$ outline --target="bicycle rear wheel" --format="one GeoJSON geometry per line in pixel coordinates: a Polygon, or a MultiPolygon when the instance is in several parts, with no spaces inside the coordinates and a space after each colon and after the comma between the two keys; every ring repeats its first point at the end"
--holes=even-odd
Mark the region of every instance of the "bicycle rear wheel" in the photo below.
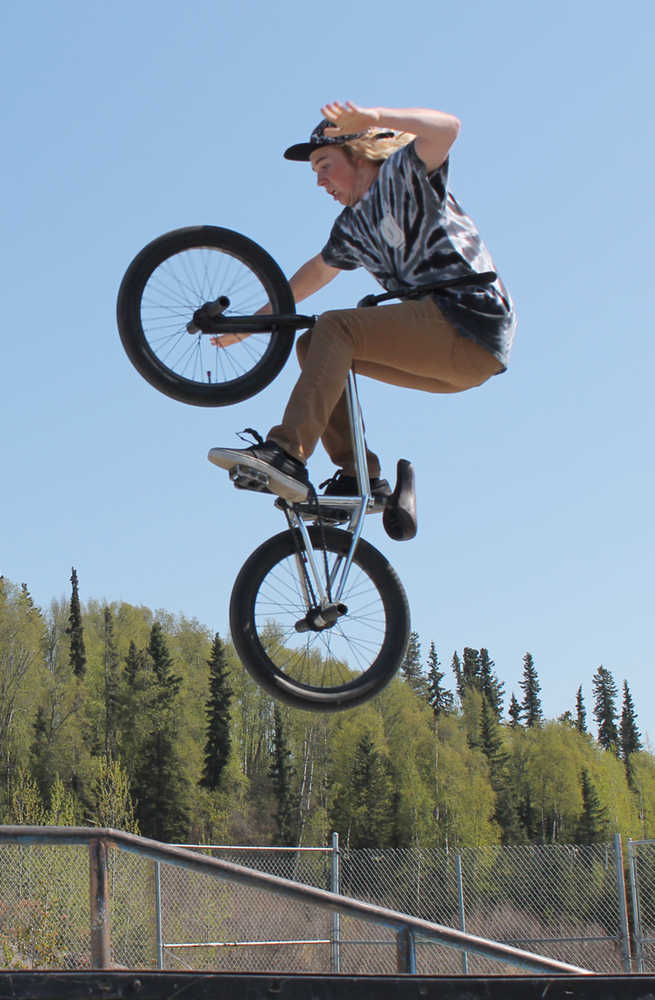
{"type": "MultiPolygon", "coordinates": [[[[242,663],[254,679],[276,698],[296,708],[330,712],[351,708],[377,695],[396,673],[406,650],[410,626],[409,608],[404,588],[387,559],[369,543],[360,539],[341,600],[348,610],[329,628],[299,632],[295,626],[306,618],[312,609],[299,567],[299,556],[291,529],[266,540],[247,560],[235,581],[230,604],[231,637],[242,663]]],[[[341,563],[349,552],[351,535],[336,528],[312,526],[308,529],[316,563],[320,571],[332,573],[337,562],[341,563]]]]}
{"type": "Polygon", "coordinates": [[[224,295],[230,302],[223,315],[251,315],[269,301],[275,313],[295,313],[292,291],[276,262],[256,243],[233,231],[211,226],[198,226],[171,231],[148,244],[130,264],[120,286],[117,304],[117,321],[122,344],[135,368],[155,388],[178,401],[201,406],[221,406],[239,402],[259,392],[276,377],[289,356],[295,332],[279,328],[267,333],[256,333],[227,348],[212,347],[209,336],[199,332],[189,334],[186,328],[197,308],[224,295]]]}

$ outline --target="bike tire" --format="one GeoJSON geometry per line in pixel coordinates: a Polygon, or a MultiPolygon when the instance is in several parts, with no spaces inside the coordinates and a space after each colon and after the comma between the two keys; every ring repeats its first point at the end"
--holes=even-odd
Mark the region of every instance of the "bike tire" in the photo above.
{"type": "MultiPolygon", "coordinates": [[[[241,662],[257,683],[278,700],[299,709],[334,712],[354,707],[377,695],[393,678],[405,655],[410,629],[410,615],[406,593],[394,569],[381,553],[362,538],[358,543],[342,599],[349,612],[328,630],[298,634],[293,625],[308,611],[296,569],[296,547],[291,529],[271,537],[251,554],[235,580],[230,603],[231,638],[241,662]]],[[[331,527],[312,526],[308,529],[317,565],[323,566],[324,554],[331,571],[335,560],[347,556],[351,540],[350,533],[331,527]]]]}
{"type": "Polygon", "coordinates": [[[187,332],[186,326],[201,305],[227,294],[231,304],[224,315],[251,315],[269,300],[275,313],[295,313],[294,297],[283,273],[271,256],[253,241],[234,231],[212,226],[196,226],[171,231],[150,242],[131,262],[122,280],[117,298],[117,323],[123,347],[135,368],[155,389],[176,400],[196,406],[224,406],[243,401],[265,388],[278,374],[288,358],[294,339],[293,330],[278,328],[269,333],[257,333],[228,348],[211,347],[207,334],[187,332]]]}

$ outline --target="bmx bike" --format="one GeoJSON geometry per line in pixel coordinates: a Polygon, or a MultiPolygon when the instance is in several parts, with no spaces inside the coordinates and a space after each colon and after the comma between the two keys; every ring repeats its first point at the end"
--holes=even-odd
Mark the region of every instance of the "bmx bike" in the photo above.
{"type": "MultiPolygon", "coordinates": [[[[274,697],[296,708],[323,711],[345,710],[374,697],[393,678],[405,654],[411,624],[405,590],[387,558],[362,537],[366,515],[383,509],[371,494],[365,456],[364,427],[353,372],[345,388],[351,427],[358,495],[345,497],[311,495],[299,504],[276,498],[288,527],[263,543],[252,553],[237,576],[230,599],[230,635],[241,661],[253,678],[274,697]]],[[[174,230],[152,241],[136,256],[125,273],[118,293],[117,318],[121,341],[133,365],[152,386],[175,400],[198,406],[224,406],[242,401],[261,391],[278,375],[289,355],[296,330],[312,327],[316,317],[296,314],[292,290],[276,262],[256,243],[236,232],[211,225],[174,230]],[[210,345],[210,336],[223,333],[244,334],[244,339],[226,349],[210,345]],[[269,302],[271,314],[255,314],[269,302]]],[[[229,474],[238,488],[266,490],[265,477],[237,465],[229,474]]],[[[398,462],[399,480],[389,505],[412,476],[408,461],[398,462]]],[[[359,304],[367,307],[400,295],[386,294],[364,298],[359,304]]]]}

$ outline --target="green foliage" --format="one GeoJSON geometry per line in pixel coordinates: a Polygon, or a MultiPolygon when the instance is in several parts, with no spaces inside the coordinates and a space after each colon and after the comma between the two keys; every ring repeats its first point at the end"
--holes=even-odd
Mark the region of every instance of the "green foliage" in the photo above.
{"type": "Polygon", "coordinates": [[[617,688],[611,673],[601,665],[593,676],[594,710],[594,717],[598,725],[598,742],[605,749],[618,753],[618,734],[616,708],[617,688]]]}
{"type": "Polygon", "coordinates": [[[543,717],[540,695],[541,688],[532,655],[527,651],[523,658],[523,674],[519,685],[523,692],[523,701],[521,705],[521,713],[527,727],[530,728],[541,724],[543,717]]]}
{"type": "Polygon", "coordinates": [[[122,603],[90,602],[71,615],[72,601],[54,601],[44,612],[35,607],[26,587],[0,579],[0,803],[5,823],[87,823],[131,829],[166,840],[264,844],[325,843],[334,828],[349,846],[442,846],[458,850],[468,846],[537,843],[569,843],[582,837],[655,836],[655,761],[642,747],[636,712],[626,683],[620,726],[613,708],[616,739],[607,741],[607,693],[612,694],[612,675],[598,671],[594,693],[604,726],[597,741],[587,731],[581,686],[573,710],[558,722],[543,720],[533,657],[525,654],[521,704],[512,694],[506,722],[502,720],[503,687],[488,649],[468,647],[451,655],[458,705],[448,690],[433,641],[422,669],[419,637],[414,634],[404,671],[374,701],[349,712],[325,715],[280,709],[243,669],[232,647],[193,620],[122,603]],[[84,675],[77,674],[71,656],[72,622],[84,639],[84,675]]]}
{"type": "Polygon", "coordinates": [[[70,649],[69,653],[70,663],[74,673],[79,678],[83,677],[86,671],[86,654],[83,631],[81,609],[79,597],[78,580],[76,569],[72,568],[71,582],[72,588],[69,616],[69,623],[67,631],[70,638],[70,649]]]}
{"type": "Polygon", "coordinates": [[[419,636],[416,631],[411,631],[409,637],[407,649],[403,660],[400,666],[400,671],[401,675],[414,691],[420,696],[426,697],[426,679],[423,673],[421,661],[421,646],[419,636]]]}
{"type": "Polygon", "coordinates": [[[582,812],[575,831],[575,841],[581,844],[601,843],[608,839],[609,826],[607,809],[601,806],[598,794],[587,769],[583,767],[581,777],[582,801],[583,805],[582,812]]]}
{"type": "Polygon", "coordinates": [[[426,692],[428,701],[436,718],[452,710],[454,702],[453,694],[443,686],[442,682],[445,675],[439,668],[440,666],[435,644],[431,641],[427,662],[426,692]]]}
{"type": "Polygon", "coordinates": [[[290,760],[291,752],[288,747],[281,708],[276,704],[274,708],[274,721],[273,742],[269,774],[271,778],[276,805],[276,822],[277,842],[283,846],[292,846],[296,841],[296,834],[295,811],[293,807],[292,784],[295,772],[290,760]]]}
{"type": "Polygon", "coordinates": [[[635,709],[627,681],[624,681],[624,693],[622,711],[619,729],[619,746],[620,754],[625,766],[628,783],[632,785],[633,776],[631,759],[633,754],[639,752],[642,748],[641,735],[637,726],[635,709]]]}
{"type": "Polygon", "coordinates": [[[228,683],[228,673],[224,646],[218,634],[215,634],[210,658],[208,662],[210,674],[210,692],[206,707],[207,722],[204,765],[200,785],[211,790],[218,788],[222,774],[228,762],[231,744],[230,731],[230,716],[229,707],[233,692],[228,683]]]}

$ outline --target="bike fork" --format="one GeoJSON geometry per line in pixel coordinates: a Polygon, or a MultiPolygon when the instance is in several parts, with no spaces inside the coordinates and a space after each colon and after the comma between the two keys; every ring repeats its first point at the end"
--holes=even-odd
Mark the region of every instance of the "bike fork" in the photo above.
{"type": "Polygon", "coordinates": [[[345,392],[351,431],[356,478],[359,492],[358,499],[354,504],[348,529],[351,534],[351,542],[347,555],[335,559],[332,569],[318,566],[307,528],[303,519],[292,510],[289,515],[291,527],[297,529],[301,537],[304,551],[296,554],[300,582],[308,607],[315,603],[322,608],[340,602],[352,563],[355,551],[363,530],[365,514],[370,500],[370,487],[366,457],[366,451],[363,420],[354,373],[350,370],[345,392]],[[325,580],[321,573],[325,568],[325,580]]]}

